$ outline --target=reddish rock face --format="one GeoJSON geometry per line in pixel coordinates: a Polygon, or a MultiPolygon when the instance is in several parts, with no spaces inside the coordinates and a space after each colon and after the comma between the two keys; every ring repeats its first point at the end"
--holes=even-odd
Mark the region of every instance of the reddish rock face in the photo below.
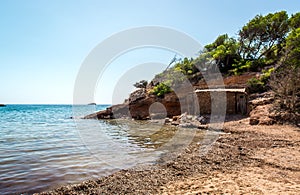
{"type": "Polygon", "coordinates": [[[164,107],[164,109],[156,109],[153,114],[170,117],[181,114],[180,105],[179,99],[178,98],[175,93],[169,93],[171,94],[166,94],[164,98],[153,96],[146,96],[138,101],[130,102],[129,105],[130,114],[132,118],[137,119],[149,119],[150,117],[149,108],[156,102],[162,104],[162,107],[164,107]]]}
{"type": "Polygon", "coordinates": [[[180,115],[181,113],[179,98],[177,97],[175,93],[170,93],[165,95],[165,97],[159,97],[152,95],[147,94],[145,89],[141,89],[136,91],[131,94],[128,102],[123,104],[115,105],[110,107],[105,110],[94,113],[84,117],[86,119],[92,119],[90,118],[99,119],[125,118],[131,118],[141,120],[151,119],[149,110],[152,105],[157,102],[161,104],[162,109],[156,109],[153,114],[157,116],[161,115],[162,116],[172,117],[173,116],[180,115]]]}
{"type": "Polygon", "coordinates": [[[165,107],[167,111],[167,116],[171,118],[174,116],[179,115],[183,114],[182,113],[180,100],[175,93],[170,93],[166,95],[162,102],[162,103],[165,107]]]}
{"type": "Polygon", "coordinates": [[[135,119],[146,119],[150,117],[149,111],[149,107],[155,102],[155,99],[151,97],[147,97],[143,99],[138,101],[132,102],[129,103],[129,106],[130,116],[135,119]]]}

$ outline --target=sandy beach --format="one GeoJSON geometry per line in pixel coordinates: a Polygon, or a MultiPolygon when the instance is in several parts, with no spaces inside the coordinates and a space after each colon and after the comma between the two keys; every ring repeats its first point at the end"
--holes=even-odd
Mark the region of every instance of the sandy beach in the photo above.
{"type": "Polygon", "coordinates": [[[72,185],[64,186],[58,188],[51,191],[40,193],[44,195],[61,194],[300,194],[300,128],[288,125],[256,126],[249,125],[249,118],[236,118],[233,120],[225,122],[223,132],[205,155],[199,155],[199,145],[196,140],[187,148],[177,158],[167,162],[147,167],[119,171],[109,176],[72,185]]]}

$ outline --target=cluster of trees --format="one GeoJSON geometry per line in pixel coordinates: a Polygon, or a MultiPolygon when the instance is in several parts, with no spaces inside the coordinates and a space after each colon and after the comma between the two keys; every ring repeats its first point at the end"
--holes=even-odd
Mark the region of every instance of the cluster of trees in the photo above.
{"type": "MultiPolygon", "coordinates": [[[[208,58],[214,60],[216,65],[222,73],[228,73],[239,74],[248,71],[260,71],[268,66],[277,64],[289,49],[287,44],[287,40],[295,36],[295,32],[300,26],[300,13],[293,14],[290,18],[285,11],[280,11],[282,12],[271,13],[264,16],[258,15],[248,22],[238,33],[238,37],[236,38],[230,37],[226,34],[219,36],[212,44],[206,45],[199,57],[199,62],[203,61],[202,58],[208,58]]],[[[216,67],[207,67],[213,70],[216,67]]]]}
{"type": "Polygon", "coordinates": [[[282,102],[290,109],[295,110],[299,101],[299,97],[300,83],[299,79],[300,63],[300,12],[289,16],[286,11],[281,11],[274,13],[270,13],[266,15],[257,15],[238,31],[237,37],[230,37],[226,34],[221,35],[212,43],[205,46],[196,59],[191,59],[185,58],[179,61],[172,67],[161,74],[156,76],[156,78],[161,78],[162,82],[155,88],[154,93],[161,95],[170,91],[170,87],[182,79],[179,73],[188,77],[192,76],[201,71],[206,71],[213,72],[217,70],[226,75],[236,74],[241,74],[245,72],[261,72],[261,78],[254,78],[249,81],[250,88],[252,92],[257,92],[273,88],[280,97],[289,99],[292,102],[282,102]]]}
{"type": "MultiPolygon", "coordinates": [[[[300,30],[299,26],[293,30],[286,39],[284,52],[280,60],[277,65],[276,70],[271,76],[270,83],[271,88],[275,92],[279,105],[280,109],[290,110],[291,112],[300,113],[300,30]]],[[[298,22],[299,25],[299,19],[298,22]]]]}

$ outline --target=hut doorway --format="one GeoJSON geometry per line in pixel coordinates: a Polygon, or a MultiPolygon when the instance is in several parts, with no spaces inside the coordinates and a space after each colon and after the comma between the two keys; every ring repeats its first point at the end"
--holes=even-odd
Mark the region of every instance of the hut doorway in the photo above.
{"type": "Polygon", "coordinates": [[[237,99],[236,103],[237,109],[236,109],[238,114],[243,114],[244,116],[247,112],[247,107],[246,103],[247,105],[246,96],[243,94],[235,94],[237,95],[237,99]]]}

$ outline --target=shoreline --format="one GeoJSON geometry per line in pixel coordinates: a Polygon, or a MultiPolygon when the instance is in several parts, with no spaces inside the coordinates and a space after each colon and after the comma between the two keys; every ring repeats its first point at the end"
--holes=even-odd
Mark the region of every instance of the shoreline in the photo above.
{"type": "Polygon", "coordinates": [[[43,195],[66,194],[160,194],[210,193],[239,193],[251,193],[258,194],[271,193],[276,194],[281,193],[300,194],[300,129],[291,125],[253,126],[249,125],[249,118],[245,118],[224,122],[224,131],[206,154],[199,156],[199,145],[195,141],[174,159],[165,163],[149,166],[144,169],[133,168],[128,170],[120,170],[111,175],[94,180],[90,180],[77,184],[68,185],[57,188],[47,192],[38,193],[43,195]]]}

